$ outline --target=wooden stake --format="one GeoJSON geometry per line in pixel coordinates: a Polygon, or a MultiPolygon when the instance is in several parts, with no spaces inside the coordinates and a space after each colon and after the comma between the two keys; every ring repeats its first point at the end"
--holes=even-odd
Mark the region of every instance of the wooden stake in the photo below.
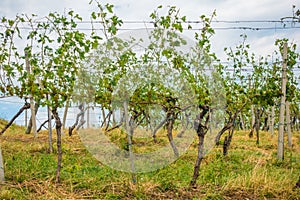
{"type": "MultiPolygon", "coordinates": [[[[51,123],[52,117],[51,110],[49,105],[47,106],[48,114],[48,135],[49,139],[48,137],[49,145],[49,153],[52,153],[53,152],[53,148],[52,135],[52,121],[51,123]]],[[[47,94],[47,98],[48,100],[48,96],[47,94]]]]}
{"type": "Polygon", "coordinates": [[[25,125],[24,123],[25,127],[27,127],[28,123],[28,113],[26,109],[25,112],[25,125]]]}
{"type": "Polygon", "coordinates": [[[88,104],[87,107],[87,128],[90,128],[90,108],[88,104]]]}
{"type": "Polygon", "coordinates": [[[273,104],[271,112],[271,120],[270,129],[271,135],[273,138],[274,134],[274,130],[275,116],[275,107],[273,104]]]}
{"type": "Polygon", "coordinates": [[[136,184],[137,181],[135,169],[135,164],[133,151],[132,146],[132,134],[130,129],[131,129],[129,121],[128,108],[128,102],[124,101],[123,105],[124,109],[125,124],[125,128],[128,138],[127,136],[128,141],[128,145],[129,157],[131,165],[131,170],[132,180],[133,184],[136,184]]]}
{"type": "Polygon", "coordinates": [[[70,100],[71,99],[67,98],[66,105],[64,110],[63,119],[63,130],[66,126],[67,114],[68,112],[70,100]]]}
{"type": "MultiPolygon", "coordinates": [[[[30,95],[30,104],[31,114],[32,124],[32,128],[34,136],[35,137],[37,137],[37,133],[36,120],[35,108],[34,101],[32,95],[30,95]]],[[[30,65],[28,58],[27,52],[25,52],[25,53],[26,69],[28,74],[32,73],[31,72],[30,65]]]]}
{"type": "Polygon", "coordinates": [[[5,181],[4,172],[4,168],[2,155],[1,146],[0,147],[0,183],[3,183],[5,181]]]}
{"type": "Polygon", "coordinates": [[[288,142],[288,146],[291,147],[292,147],[292,134],[291,127],[290,112],[290,105],[289,101],[286,101],[286,120],[287,126],[288,142]]]}
{"type": "MultiPolygon", "coordinates": [[[[255,118],[254,105],[251,105],[251,123],[250,127],[252,130],[253,125],[254,127],[255,122],[255,118]]],[[[248,77],[248,83],[249,91],[252,87],[251,81],[251,77],[249,74],[248,77]]]]}
{"type": "Polygon", "coordinates": [[[284,125],[285,119],[284,121],[285,110],[286,92],[287,73],[286,71],[287,67],[287,43],[285,42],[283,46],[283,59],[282,78],[282,88],[281,86],[282,94],[280,104],[280,111],[279,122],[278,139],[277,158],[279,160],[283,160],[284,158],[284,125]]]}

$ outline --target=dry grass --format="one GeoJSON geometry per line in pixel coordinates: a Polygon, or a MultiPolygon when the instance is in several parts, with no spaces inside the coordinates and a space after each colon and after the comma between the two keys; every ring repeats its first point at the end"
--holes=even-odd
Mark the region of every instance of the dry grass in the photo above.
{"type": "MultiPolygon", "coordinates": [[[[62,183],[55,184],[56,154],[48,154],[48,137],[46,131],[42,131],[37,138],[24,134],[24,128],[13,125],[0,139],[4,159],[6,182],[0,185],[0,199],[254,199],[300,199],[300,190],[293,190],[294,185],[300,174],[300,133],[295,133],[293,139],[294,144],[293,148],[288,148],[285,153],[286,159],[282,162],[276,161],[276,138],[271,138],[268,133],[261,132],[261,145],[255,145],[255,138],[249,139],[248,132],[239,131],[235,136],[227,157],[222,156],[221,147],[217,147],[210,152],[202,162],[197,188],[189,188],[188,185],[193,171],[193,167],[196,157],[196,141],[181,158],[167,167],[154,172],[137,175],[138,181],[137,185],[132,183],[130,174],[116,171],[102,164],[91,156],[82,143],[78,134],[74,133],[73,137],[63,136],[63,156],[62,183]]],[[[160,131],[158,137],[160,142],[156,144],[150,139],[139,138],[133,141],[138,145],[136,152],[147,152],[159,147],[167,142],[164,132],[160,131]]],[[[117,130],[109,133],[109,137],[118,145],[122,146],[122,133],[117,130]]],[[[54,145],[56,140],[54,130],[53,137],[54,145]]],[[[4,123],[0,120],[0,129],[4,123]]]]}

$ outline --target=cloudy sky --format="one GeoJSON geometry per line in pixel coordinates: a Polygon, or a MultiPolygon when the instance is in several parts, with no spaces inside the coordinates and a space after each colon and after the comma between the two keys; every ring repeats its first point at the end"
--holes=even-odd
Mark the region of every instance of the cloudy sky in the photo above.
{"type": "MultiPolygon", "coordinates": [[[[220,22],[215,22],[211,26],[222,28],[216,30],[216,35],[212,38],[213,49],[221,59],[225,56],[222,53],[223,48],[237,45],[241,40],[239,35],[244,34],[248,34],[248,41],[251,45],[254,52],[259,55],[269,55],[275,50],[274,43],[276,39],[285,37],[297,43],[300,43],[300,28],[290,28],[291,24],[287,24],[288,29],[281,30],[282,24],[278,22],[254,23],[247,22],[241,23],[227,23],[221,22],[225,20],[234,21],[247,20],[245,21],[262,20],[279,20],[283,17],[292,16],[292,5],[296,5],[296,9],[300,9],[300,0],[234,0],[166,0],[162,1],[156,0],[107,0],[99,2],[104,3],[110,3],[115,5],[115,13],[124,21],[150,21],[149,14],[159,5],[173,5],[180,8],[181,15],[186,15],[188,20],[198,20],[200,15],[204,14],[209,16],[215,9],[217,13],[215,20],[220,22]],[[230,29],[233,27],[257,27],[264,28],[261,30],[230,29]]],[[[54,11],[63,13],[71,9],[73,9],[87,20],[89,19],[89,13],[94,9],[88,4],[89,0],[0,0],[0,16],[12,17],[19,13],[25,13],[29,14],[34,13],[43,16],[54,11]]],[[[144,24],[135,24],[129,26],[136,26],[141,29],[144,24]]],[[[300,27],[300,22],[293,25],[300,27]]],[[[130,25],[123,24],[125,28],[130,25]]],[[[196,24],[194,28],[200,28],[196,24]]]]}
{"type": "MultiPolygon", "coordinates": [[[[209,16],[215,9],[217,13],[216,21],[211,25],[218,28],[215,35],[212,40],[212,45],[213,49],[222,60],[224,60],[224,55],[223,51],[224,47],[233,47],[241,41],[240,34],[248,34],[248,43],[250,43],[253,51],[258,55],[271,55],[275,48],[274,43],[276,39],[283,38],[288,38],[300,46],[300,28],[291,28],[291,24],[287,23],[286,26],[289,29],[279,29],[283,27],[280,22],[252,23],[248,22],[240,23],[225,23],[221,21],[247,21],[264,20],[268,21],[279,20],[283,17],[292,16],[292,5],[296,5],[296,9],[300,9],[300,0],[208,0],[131,0],[109,0],[101,1],[103,4],[110,3],[115,5],[115,13],[124,21],[150,21],[149,14],[159,5],[169,6],[170,5],[180,8],[181,15],[186,15],[188,20],[199,20],[199,16],[204,14],[209,16]],[[229,27],[259,27],[264,29],[258,30],[253,30],[233,29],[229,27]]],[[[50,12],[55,12],[63,13],[73,9],[82,16],[85,20],[89,20],[89,15],[94,8],[88,4],[89,0],[0,0],[0,16],[13,17],[17,14],[25,13],[30,14],[34,13],[42,17],[46,15],[50,12]]],[[[144,28],[142,24],[124,24],[124,28],[135,26],[138,28],[144,28]]],[[[6,110],[2,110],[0,116],[4,116],[3,112],[7,114],[8,119],[13,115],[6,110]]],[[[294,27],[300,27],[300,23],[295,23],[294,27]]],[[[193,28],[201,28],[196,25],[193,28]]],[[[6,107],[0,105],[0,108],[6,107]]]]}

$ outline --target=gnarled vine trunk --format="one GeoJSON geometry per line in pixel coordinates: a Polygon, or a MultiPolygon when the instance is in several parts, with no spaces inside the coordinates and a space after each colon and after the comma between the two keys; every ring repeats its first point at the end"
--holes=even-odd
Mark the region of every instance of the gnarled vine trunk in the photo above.
{"type": "Polygon", "coordinates": [[[232,139],[234,131],[234,127],[235,128],[233,125],[230,129],[230,130],[227,136],[225,136],[223,146],[223,154],[225,157],[228,153],[228,150],[230,146],[232,139]]]}
{"type": "Polygon", "coordinates": [[[299,178],[295,186],[295,188],[300,188],[300,175],[299,178]]]}
{"type": "Polygon", "coordinates": [[[57,154],[58,158],[56,174],[56,183],[60,183],[60,175],[61,167],[62,157],[62,153],[61,136],[61,131],[62,125],[61,120],[57,112],[57,108],[53,108],[52,113],[55,119],[56,126],[57,140],[57,154]]]}
{"type": "Polygon", "coordinates": [[[199,173],[201,162],[204,156],[204,144],[205,134],[206,134],[208,130],[207,126],[209,119],[209,117],[208,116],[205,123],[203,126],[202,122],[205,116],[209,111],[209,107],[207,106],[201,106],[199,107],[203,110],[202,111],[197,117],[194,122],[194,129],[196,130],[198,138],[198,152],[196,162],[194,167],[194,171],[192,179],[190,183],[190,186],[193,187],[196,185],[196,182],[199,175],[199,173]]]}
{"type": "Polygon", "coordinates": [[[20,116],[23,111],[30,108],[30,104],[26,102],[23,106],[16,114],[8,123],[9,124],[6,124],[4,128],[1,130],[0,135],[2,135],[12,124],[18,116],[20,116]]]}
{"type": "MultiPolygon", "coordinates": [[[[33,126],[33,116],[31,115],[29,122],[29,123],[25,132],[26,134],[30,134],[31,131],[33,126]]],[[[35,116],[37,114],[39,107],[39,102],[36,102],[34,106],[34,110],[35,116]]]]}
{"type": "Polygon", "coordinates": [[[80,104],[78,107],[80,111],[81,112],[77,114],[76,120],[74,124],[70,127],[69,128],[69,136],[72,136],[73,130],[76,128],[77,131],[80,127],[82,127],[85,122],[84,117],[84,108],[83,104],[80,104]],[[79,117],[80,119],[80,124],[79,121],[79,117]],[[78,124],[79,122],[79,126],[78,124]]]}
{"type": "Polygon", "coordinates": [[[179,153],[177,148],[174,142],[172,132],[173,132],[173,128],[175,119],[175,115],[174,111],[171,111],[167,113],[167,134],[169,142],[173,150],[174,154],[176,157],[177,158],[179,157],[179,153]]]}
{"type": "Polygon", "coordinates": [[[154,142],[157,142],[156,135],[157,131],[162,127],[163,127],[163,125],[167,122],[167,118],[163,119],[157,127],[153,130],[152,135],[154,142]]]}

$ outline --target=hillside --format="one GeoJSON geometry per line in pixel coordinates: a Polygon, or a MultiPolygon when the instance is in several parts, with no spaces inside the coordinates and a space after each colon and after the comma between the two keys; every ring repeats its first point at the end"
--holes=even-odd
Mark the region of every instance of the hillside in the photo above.
{"type": "MultiPolygon", "coordinates": [[[[239,131],[234,135],[231,147],[227,156],[222,156],[222,147],[215,147],[202,162],[200,174],[196,188],[188,188],[192,174],[197,152],[196,141],[182,157],[167,167],[150,173],[138,174],[136,186],[132,183],[130,174],[113,170],[97,161],[85,148],[81,142],[80,138],[77,133],[71,137],[63,136],[63,166],[61,174],[62,184],[55,185],[56,153],[49,154],[47,150],[47,132],[43,130],[35,140],[32,135],[24,135],[24,128],[15,125],[8,129],[0,139],[4,162],[6,182],[0,186],[0,199],[122,199],[294,199],[300,199],[300,189],[292,190],[300,174],[300,133],[294,133],[293,141],[294,147],[285,151],[285,160],[281,162],[276,161],[276,138],[271,138],[267,132],[261,132],[261,144],[257,146],[254,138],[249,139],[248,132],[239,131]]],[[[4,126],[5,121],[0,121],[0,128],[4,126]]],[[[115,131],[111,135],[117,135],[119,131],[115,131]]],[[[151,141],[146,144],[151,145],[151,141]]]]}

